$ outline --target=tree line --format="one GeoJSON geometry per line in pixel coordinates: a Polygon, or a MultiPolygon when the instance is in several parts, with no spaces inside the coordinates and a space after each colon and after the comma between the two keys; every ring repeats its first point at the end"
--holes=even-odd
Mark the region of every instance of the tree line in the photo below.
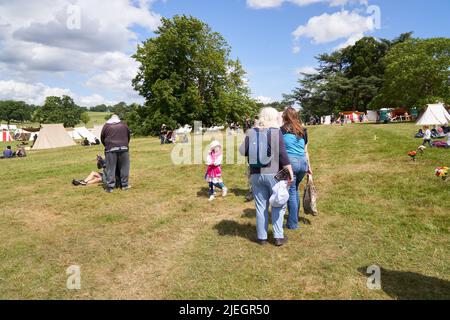
{"type": "Polygon", "coordinates": [[[0,121],[6,121],[8,125],[13,122],[17,123],[32,122],[42,124],[63,123],[65,127],[74,127],[80,123],[86,124],[90,121],[87,108],[76,105],[72,98],[68,96],[57,97],[55,96],[46,97],[45,103],[41,106],[31,105],[22,101],[8,100],[4,100],[0,101],[0,121]]]}
{"type": "Polygon", "coordinates": [[[384,107],[399,108],[413,108],[423,109],[427,103],[433,103],[442,102],[450,105],[450,38],[417,39],[413,37],[413,33],[406,33],[393,40],[381,39],[366,37],[360,40],[353,45],[329,54],[322,54],[316,57],[318,65],[314,74],[302,74],[298,81],[299,85],[293,92],[284,96],[286,104],[298,103],[302,107],[304,116],[323,116],[335,114],[345,111],[358,111],[377,110],[384,107]]]}

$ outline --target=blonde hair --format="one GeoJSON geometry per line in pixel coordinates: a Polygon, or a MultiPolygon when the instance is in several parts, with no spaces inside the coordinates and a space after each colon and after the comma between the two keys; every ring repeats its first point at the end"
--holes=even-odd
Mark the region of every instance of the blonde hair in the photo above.
{"type": "Polygon", "coordinates": [[[259,127],[267,129],[268,128],[280,128],[282,123],[281,124],[281,119],[280,114],[277,110],[271,107],[266,107],[261,110],[259,116],[259,127]]]}

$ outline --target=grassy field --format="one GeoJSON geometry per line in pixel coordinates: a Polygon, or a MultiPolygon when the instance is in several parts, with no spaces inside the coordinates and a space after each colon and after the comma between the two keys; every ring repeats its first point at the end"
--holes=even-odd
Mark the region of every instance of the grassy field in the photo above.
{"type": "Polygon", "coordinates": [[[85,126],[88,128],[93,128],[95,124],[96,125],[102,125],[104,124],[106,120],[105,119],[106,116],[110,115],[110,113],[104,112],[88,112],[90,118],[90,122],[85,126]]]}
{"type": "Polygon", "coordinates": [[[315,127],[310,129],[310,148],[319,200],[320,217],[303,217],[301,231],[287,231],[290,241],[287,246],[279,248],[271,245],[262,247],[255,244],[255,205],[243,201],[246,190],[245,166],[224,166],[225,181],[230,189],[230,196],[208,204],[206,184],[203,180],[205,166],[173,166],[170,157],[172,146],[162,146],[153,137],[132,140],[132,191],[105,194],[101,187],[75,188],[70,185],[71,178],[82,178],[95,168],[95,157],[99,149],[76,147],[57,150],[31,152],[27,159],[0,160],[0,170],[4,188],[0,196],[0,299],[169,299],[450,299],[450,181],[444,182],[433,176],[435,166],[450,165],[450,150],[429,150],[415,163],[408,159],[407,152],[416,148],[421,141],[411,138],[417,128],[409,124],[396,125],[358,125],[343,127],[315,127]],[[72,265],[81,265],[81,291],[66,290],[66,269],[72,265]],[[374,291],[367,288],[367,265],[381,266],[382,291],[374,291]]]}

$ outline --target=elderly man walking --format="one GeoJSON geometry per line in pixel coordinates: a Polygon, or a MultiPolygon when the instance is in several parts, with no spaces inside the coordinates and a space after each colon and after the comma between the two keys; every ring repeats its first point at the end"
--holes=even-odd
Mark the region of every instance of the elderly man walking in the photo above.
{"type": "Polygon", "coordinates": [[[101,143],[105,146],[106,174],[106,186],[105,190],[109,193],[113,192],[117,182],[120,182],[120,186],[122,190],[129,190],[129,174],[130,168],[129,149],[129,145],[131,134],[127,125],[121,121],[117,115],[113,115],[104,126],[101,133],[101,143]],[[116,181],[116,179],[120,179],[120,181],[116,181]]]}

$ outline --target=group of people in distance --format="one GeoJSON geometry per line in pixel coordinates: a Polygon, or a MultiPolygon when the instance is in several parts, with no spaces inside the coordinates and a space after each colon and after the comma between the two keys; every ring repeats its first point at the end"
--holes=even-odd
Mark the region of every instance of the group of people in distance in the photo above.
{"type": "Polygon", "coordinates": [[[84,138],[82,142],[81,143],[82,146],[91,146],[100,145],[101,143],[99,139],[97,138],[96,137],[93,143],[92,143],[87,139],[89,138],[84,138]]]}
{"type": "Polygon", "coordinates": [[[177,136],[175,131],[171,130],[170,131],[164,123],[161,127],[160,132],[160,138],[161,144],[171,144],[176,143],[177,139],[177,136]]]}
{"type": "Polygon", "coordinates": [[[16,158],[22,158],[27,156],[24,146],[18,145],[16,151],[12,151],[12,147],[11,146],[7,146],[0,157],[0,159],[5,159],[16,158]]]}
{"type": "MultiPolygon", "coordinates": [[[[251,191],[255,202],[256,214],[257,242],[262,245],[268,244],[268,232],[270,199],[274,192],[274,188],[279,181],[276,177],[282,172],[286,172],[287,182],[289,189],[289,199],[286,205],[276,206],[272,205],[271,213],[274,236],[274,244],[282,247],[289,239],[284,233],[284,227],[293,230],[299,229],[300,200],[299,193],[299,185],[307,174],[312,176],[308,150],[308,138],[307,129],[303,127],[297,111],[292,108],[287,108],[284,112],[281,119],[278,111],[273,108],[263,108],[260,113],[254,126],[247,131],[244,143],[240,147],[240,153],[248,158],[251,191]],[[287,208],[289,212],[285,226],[284,219],[287,208]],[[268,161],[263,162],[262,157],[268,161]]],[[[215,197],[214,187],[222,189],[222,196],[226,196],[228,190],[222,179],[222,147],[219,142],[213,141],[210,146],[205,177],[209,187],[209,200],[213,201],[215,197]]]]}
{"type": "Polygon", "coordinates": [[[416,134],[416,138],[423,138],[422,147],[427,145],[431,148],[437,147],[440,148],[445,148],[450,149],[450,128],[447,124],[441,127],[436,127],[432,129],[428,126],[424,126],[422,131],[422,129],[418,130],[420,131],[416,134]],[[433,142],[432,139],[441,139],[445,137],[445,141],[437,141],[433,142]]]}
{"type": "Polygon", "coordinates": [[[105,148],[105,159],[99,155],[97,157],[97,167],[100,171],[99,172],[93,171],[86,179],[80,180],[73,179],[72,184],[76,186],[85,186],[103,183],[104,188],[107,193],[112,193],[117,188],[125,191],[130,189],[129,180],[130,167],[129,148],[131,133],[128,127],[117,115],[113,115],[106,123],[103,128],[100,139],[105,148]]]}

